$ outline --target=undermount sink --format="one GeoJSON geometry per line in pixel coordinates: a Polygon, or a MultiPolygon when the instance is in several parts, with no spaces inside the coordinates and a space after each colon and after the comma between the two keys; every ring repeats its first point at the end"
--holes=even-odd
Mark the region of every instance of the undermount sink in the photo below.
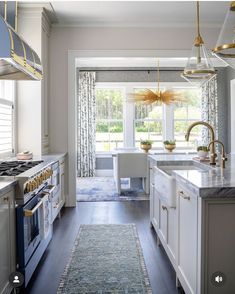
{"type": "Polygon", "coordinates": [[[158,193],[160,197],[165,203],[166,204],[171,207],[176,207],[176,186],[175,179],[172,174],[172,171],[177,170],[191,170],[206,171],[210,169],[211,169],[211,167],[201,163],[193,161],[189,160],[191,161],[175,161],[171,163],[173,164],[169,164],[169,162],[160,162],[153,168],[154,172],[154,178],[155,188],[158,193]]]}

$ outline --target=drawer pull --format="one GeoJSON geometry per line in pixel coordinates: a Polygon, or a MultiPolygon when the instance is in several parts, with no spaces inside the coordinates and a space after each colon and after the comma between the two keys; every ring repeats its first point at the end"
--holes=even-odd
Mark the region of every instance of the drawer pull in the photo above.
{"type": "Polygon", "coordinates": [[[162,209],[165,210],[167,210],[167,207],[163,205],[162,204],[162,209]]]}
{"type": "Polygon", "coordinates": [[[178,195],[182,197],[183,199],[190,200],[190,197],[183,192],[184,191],[180,191],[179,190],[178,195]]]}

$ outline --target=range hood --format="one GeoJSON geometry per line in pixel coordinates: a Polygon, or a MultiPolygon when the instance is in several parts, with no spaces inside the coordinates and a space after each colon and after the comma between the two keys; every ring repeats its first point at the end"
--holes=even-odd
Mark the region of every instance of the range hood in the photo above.
{"type": "Polygon", "coordinates": [[[42,67],[40,59],[36,53],[16,32],[4,19],[0,14],[0,79],[11,80],[42,80],[42,67]]]}

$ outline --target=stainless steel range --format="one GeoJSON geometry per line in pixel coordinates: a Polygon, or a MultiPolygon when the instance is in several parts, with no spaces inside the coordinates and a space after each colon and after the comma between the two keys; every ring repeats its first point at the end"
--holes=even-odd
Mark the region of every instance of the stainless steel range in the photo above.
{"type": "Polygon", "coordinates": [[[13,177],[19,182],[16,186],[16,204],[17,202],[16,213],[17,239],[17,264],[18,270],[22,272],[25,278],[24,286],[27,286],[28,283],[52,237],[52,207],[53,192],[55,192],[57,187],[54,183],[54,179],[58,170],[53,167],[59,163],[39,161],[6,161],[0,163],[0,177],[13,177]]]}

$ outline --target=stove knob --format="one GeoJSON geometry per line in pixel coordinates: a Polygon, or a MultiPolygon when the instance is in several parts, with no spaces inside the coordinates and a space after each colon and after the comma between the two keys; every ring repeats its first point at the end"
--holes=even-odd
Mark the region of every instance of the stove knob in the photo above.
{"type": "Polygon", "coordinates": [[[34,182],[34,186],[35,188],[33,189],[37,189],[38,187],[39,186],[37,181],[36,178],[35,178],[33,182],[34,182]]]}
{"type": "Polygon", "coordinates": [[[34,186],[32,181],[30,181],[29,184],[29,192],[32,192],[34,190],[34,186]]]}
{"type": "Polygon", "coordinates": [[[48,170],[47,173],[47,178],[50,178],[51,174],[50,170],[48,170]]]}
{"type": "Polygon", "coordinates": [[[41,173],[40,176],[40,181],[42,184],[43,180],[43,173],[41,173]]]}
{"type": "Polygon", "coordinates": [[[40,177],[38,175],[36,178],[37,185],[40,186],[41,182],[40,184],[40,177]]]}
{"type": "Polygon", "coordinates": [[[25,190],[24,191],[25,193],[29,193],[30,191],[30,185],[28,181],[25,186],[25,190]]]}

